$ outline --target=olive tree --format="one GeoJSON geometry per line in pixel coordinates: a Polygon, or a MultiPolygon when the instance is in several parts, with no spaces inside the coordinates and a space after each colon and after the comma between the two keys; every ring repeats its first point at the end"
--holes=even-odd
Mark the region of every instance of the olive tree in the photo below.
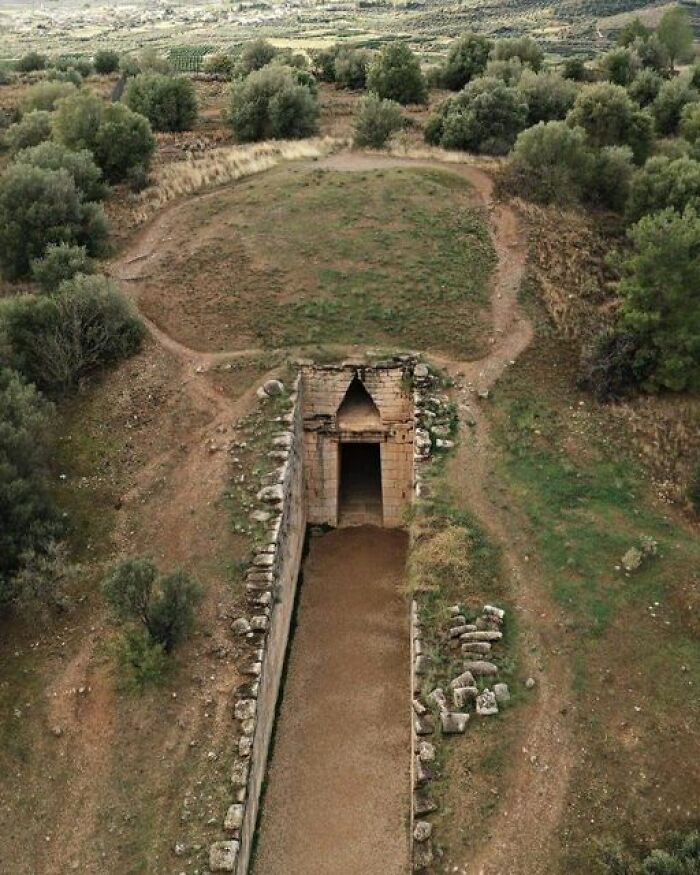
{"type": "Polygon", "coordinates": [[[693,207],[700,214],[700,162],[686,156],[673,159],[663,156],[657,156],[650,159],[635,175],[627,208],[627,217],[630,222],[636,222],[645,215],[671,207],[681,214],[687,206],[693,207]]]}
{"type": "Polygon", "coordinates": [[[399,104],[393,101],[381,99],[375,94],[369,94],[362,99],[355,124],[354,143],[358,146],[367,146],[375,148],[382,148],[393,134],[404,126],[404,118],[399,104]]]}
{"type": "Polygon", "coordinates": [[[544,53],[536,41],[527,36],[497,40],[490,55],[495,60],[508,60],[512,58],[519,58],[522,63],[537,71],[541,68],[544,57],[544,53]]]}
{"type": "Polygon", "coordinates": [[[516,86],[525,99],[528,105],[528,124],[533,125],[541,121],[551,121],[563,119],[573,106],[577,92],[577,87],[572,81],[564,79],[556,73],[546,72],[536,73],[525,68],[516,86]]]}
{"type": "Polygon", "coordinates": [[[673,134],[677,132],[682,113],[686,105],[698,102],[700,95],[697,89],[693,87],[688,79],[684,77],[679,77],[662,84],[652,106],[657,129],[662,134],[673,134]]]}
{"type": "Polygon", "coordinates": [[[76,86],[69,82],[53,81],[45,81],[37,83],[30,88],[22,102],[22,109],[25,113],[37,110],[43,110],[51,113],[55,108],[57,101],[63,98],[68,97],[76,92],[76,86]]]}
{"type": "Polygon", "coordinates": [[[367,87],[381,98],[393,100],[401,105],[422,104],[427,101],[427,83],[421,70],[419,60],[405,43],[392,43],[383,48],[369,68],[367,79],[367,87]]]}
{"type": "Polygon", "coordinates": [[[470,81],[484,73],[494,43],[485,36],[471,32],[463,34],[450,44],[446,60],[441,69],[439,79],[442,86],[453,91],[459,91],[470,81]]]}
{"type": "Polygon", "coordinates": [[[76,151],[71,150],[59,143],[47,141],[36,146],[24,149],[18,153],[15,159],[15,164],[37,167],[49,170],[66,170],[73,179],[76,187],[85,201],[96,201],[103,200],[107,194],[107,188],[102,179],[102,170],[97,166],[91,152],[87,149],[76,151]]]}
{"type": "Polygon", "coordinates": [[[247,142],[268,139],[295,139],[309,136],[317,132],[318,108],[317,99],[308,87],[300,83],[294,71],[281,65],[270,65],[252,73],[245,79],[234,83],[229,92],[225,119],[240,142],[247,142]]]}
{"type": "Polygon", "coordinates": [[[665,11],[659,22],[656,32],[658,38],[668,51],[671,63],[674,64],[678,61],[688,60],[692,56],[693,38],[693,30],[687,12],[679,6],[673,6],[665,11]]]}
{"type": "Polygon", "coordinates": [[[130,109],[146,117],[154,130],[172,132],[190,130],[196,121],[198,110],[197,96],[192,81],[183,77],[174,77],[156,73],[139,74],[131,81],[126,90],[124,101],[130,109]]]}
{"type": "Polygon", "coordinates": [[[4,137],[4,144],[11,153],[15,153],[23,149],[37,145],[49,139],[52,134],[52,115],[47,111],[36,110],[26,114],[17,122],[9,126],[4,137]]]}
{"type": "Polygon", "coordinates": [[[595,83],[583,87],[577,96],[572,109],[567,116],[567,122],[573,127],[581,127],[586,131],[590,144],[598,148],[609,146],[627,145],[631,148],[637,162],[642,164],[649,153],[653,137],[653,123],[651,117],[634,103],[623,87],[609,83],[595,83]]]}

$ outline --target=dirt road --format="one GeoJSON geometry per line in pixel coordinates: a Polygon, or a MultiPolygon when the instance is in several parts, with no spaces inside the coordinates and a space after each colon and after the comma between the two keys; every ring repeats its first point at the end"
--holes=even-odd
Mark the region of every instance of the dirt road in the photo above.
{"type": "Polygon", "coordinates": [[[313,539],[305,568],[295,633],[270,767],[254,872],[260,875],[404,875],[409,870],[407,833],[410,790],[409,775],[409,638],[405,598],[399,591],[406,559],[407,537],[403,532],[361,527],[333,531],[313,539]]]}

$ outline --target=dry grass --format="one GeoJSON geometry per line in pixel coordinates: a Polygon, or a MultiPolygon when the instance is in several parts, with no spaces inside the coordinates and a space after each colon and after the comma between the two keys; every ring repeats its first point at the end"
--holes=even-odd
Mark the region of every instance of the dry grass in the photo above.
{"type": "Polygon", "coordinates": [[[414,544],[410,559],[409,578],[409,586],[414,592],[419,591],[425,592],[439,590],[444,587],[450,588],[456,583],[466,584],[471,578],[473,543],[470,532],[461,526],[449,525],[443,529],[426,536],[418,537],[414,544]]]}
{"type": "Polygon", "coordinates": [[[155,185],[145,191],[137,198],[133,211],[134,224],[139,225],[143,224],[162,208],[176,199],[266,171],[287,160],[317,159],[329,154],[345,144],[342,140],[328,137],[294,141],[276,141],[226,147],[209,151],[203,155],[165,165],[158,170],[155,185]]]}

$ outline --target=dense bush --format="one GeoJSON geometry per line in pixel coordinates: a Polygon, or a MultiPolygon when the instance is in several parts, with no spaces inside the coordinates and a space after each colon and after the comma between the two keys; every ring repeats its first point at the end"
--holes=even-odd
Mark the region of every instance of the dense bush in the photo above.
{"type": "Polygon", "coordinates": [[[47,65],[47,57],[36,51],[30,51],[20,58],[15,65],[15,69],[19,72],[31,72],[45,69],[47,65]]]}
{"type": "Polygon", "coordinates": [[[370,66],[367,76],[367,87],[381,98],[393,100],[403,105],[414,104],[424,104],[427,100],[427,84],[420,67],[419,60],[405,43],[392,43],[385,46],[370,66]]]}
{"type": "Polygon", "coordinates": [[[599,62],[599,68],[603,78],[617,85],[628,86],[635,78],[639,72],[642,65],[638,54],[632,48],[618,47],[603,55],[599,62]]]}
{"type": "Polygon", "coordinates": [[[649,372],[649,364],[638,360],[639,346],[634,335],[609,328],[596,337],[591,344],[584,347],[582,354],[579,381],[581,387],[593,393],[597,400],[603,402],[618,400],[629,396],[647,379],[649,372]]]}
{"type": "Polygon", "coordinates": [[[49,433],[51,409],[32,385],[27,384],[17,373],[0,364],[0,606],[20,596],[17,576],[29,555],[44,553],[58,530],[58,517],[48,491],[46,472],[49,450],[49,433]]]}
{"type": "Polygon", "coordinates": [[[524,69],[529,69],[524,66],[521,60],[517,57],[507,59],[499,60],[490,59],[488,63],[484,74],[485,78],[493,78],[502,80],[506,85],[517,85],[521,79],[524,69]]]}
{"type": "Polygon", "coordinates": [[[693,32],[687,12],[679,6],[673,6],[665,11],[656,29],[656,34],[658,38],[668,51],[671,63],[674,64],[678,61],[686,61],[692,57],[693,39],[693,32]]]}
{"type": "Polygon", "coordinates": [[[52,134],[52,114],[45,111],[33,111],[23,116],[21,120],[11,125],[7,130],[4,137],[4,144],[10,152],[15,153],[23,149],[35,146],[49,139],[52,134]]]}
{"type": "Polygon", "coordinates": [[[310,136],[317,131],[318,108],[317,100],[309,88],[299,83],[295,71],[279,65],[270,65],[252,73],[244,80],[235,83],[231,86],[225,118],[239,141],[244,142],[272,139],[292,139],[310,136]]]}
{"type": "Polygon", "coordinates": [[[694,207],[700,214],[700,162],[686,156],[673,159],[663,156],[654,156],[635,175],[627,208],[627,217],[630,222],[636,222],[647,214],[671,207],[682,213],[687,206],[694,207]]]}
{"type": "Polygon", "coordinates": [[[335,61],[341,49],[341,45],[337,44],[323,49],[311,51],[312,69],[314,76],[320,81],[330,83],[335,82],[335,61]]]}
{"type": "Polygon", "coordinates": [[[671,63],[668,51],[655,34],[644,40],[639,39],[633,43],[633,48],[639,58],[643,68],[652,70],[664,76],[668,75],[671,71],[671,63]]]}
{"type": "Polygon", "coordinates": [[[355,125],[354,140],[355,145],[362,147],[382,148],[393,134],[404,126],[404,120],[400,105],[394,101],[381,99],[376,94],[369,94],[361,100],[355,125]]]}
{"type": "Polygon", "coordinates": [[[447,148],[464,149],[490,154],[502,155],[510,151],[519,132],[526,128],[528,108],[526,100],[516,88],[509,87],[499,80],[491,78],[480,78],[472,81],[459,94],[445,102],[430,120],[426,128],[426,139],[430,142],[442,145],[447,148]]]}
{"type": "Polygon", "coordinates": [[[697,102],[700,98],[700,93],[690,83],[688,79],[680,77],[663,83],[653,104],[653,110],[657,131],[662,134],[675,134],[678,129],[682,113],[686,105],[697,102]]]}
{"type": "Polygon", "coordinates": [[[698,390],[700,382],[700,215],[690,206],[682,213],[669,209],[644,217],[627,232],[633,249],[621,262],[622,278],[618,286],[622,304],[620,318],[621,330],[633,335],[638,345],[635,363],[650,367],[645,387],[652,389],[663,388],[679,391],[685,389],[698,390]]]}
{"type": "Polygon", "coordinates": [[[31,112],[35,110],[41,110],[52,112],[55,108],[57,101],[63,98],[68,97],[75,93],[75,86],[68,82],[50,81],[46,81],[37,83],[30,88],[22,103],[23,112],[31,112]]]}
{"type": "Polygon", "coordinates": [[[643,69],[640,72],[628,87],[628,92],[631,98],[642,107],[650,106],[655,100],[664,81],[660,75],[651,69],[643,69]]]}
{"type": "Polygon", "coordinates": [[[140,558],[130,558],[117,563],[103,581],[102,592],[108,604],[121,621],[142,623],[152,641],[161,645],[167,653],[190,633],[194,621],[194,609],[203,596],[200,585],[182,570],[177,569],[167,574],[159,574],[151,560],[140,558]]]}
{"type": "Polygon", "coordinates": [[[55,292],[64,281],[69,280],[79,274],[86,275],[94,273],[95,263],[88,255],[86,247],[63,243],[49,245],[42,258],[34,259],[31,263],[31,270],[32,276],[45,293],[55,292]]]}
{"type": "Polygon", "coordinates": [[[700,516],[700,462],[695,467],[691,475],[690,481],[688,485],[687,493],[687,497],[694,512],[700,516]]]}
{"type": "Polygon", "coordinates": [[[97,51],[94,56],[93,62],[96,73],[103,75],[113,74],[119,70],[120,60],[119,54],[115,51],[106,49],[97,51]]]}
{"type": "Polygon", "coordinates": [[[56,171],[24,165],[12,165],[0,179],[0,267],[5,277],[12,280],[28,275],[31,260],[42,257],[49,244],[65,242],[86,245],[91,254],[99,254],[103,247],[107,232],[103,214],[97,205],[83,202],[73,179],[65,169],[56,171]]]}
{"type": "Polygon", "coordinates": [[[119,680],[118,685],[124,690],[142,692],[146,686],[162,684],[169,667],[167,655],[162,644],[153,641],[145,629],[137,628],[129,628],[115,642],[113,649],[119,680]]]}
{"type": "Polygon", "coordinates": [[[94,68],[90,59],[82,56],[77,56],[65,55],[51,60],[50,65],[53,69],[66,72],[71,71],[75,71],[80,75],[82,79],[86,78],[92,73],[94,68]]]}
{"type": "Polygon", "coordinates": [[[335,61],[334,80],[339,86],[354,90],[361,90],[366,87],[367,75],[372,58],[371,54],[365,50],[348,48],[343,48],[338,51],[335,61]]]}
{"type": "Polygon", "coordinates": [[[577,57],[572,57],[564,60],[562,67],[562,74],[563,78],[576,82],[582,82],[587,80],[588,76],[584,60],[577,57]]]}
{"type": "Polygon", "coordinates": [[[680,128],[680,133],[689,143],[694,144],[700,143],[700,102],[692,104],[686,105],[683,110],[681,117],[680,128]]]}
{"type": "Polygon", "coordinates": [[[486,37],[479,34],[469,32],[462,35],[450,44],[446,61],[440,72],[439,79],[440,83],[443,87],[453,91],[460,91],[468,82],[484,73],[494,43],[486,37]]]}
{"type": "Polygon", "coordinates": [[[569,126],[560,120],[546,123],[542,122],[520,133],[515,144],[512,159],[512,167],[519,179],[518,186],[527,197],[547,203],[554,202],[563,203],[580,200],[583,196],[590,174],[591,156],[584,129],[569,126]]]}
{"type": "Polygon", "coordinates": [[[100,275],[78,276],[61,284],[57,293],[51,296],[23,296],[3,301],[0,320],[8,344],[10,364],[46,392],[60,394],[74,390],[85,377],[106,366],[131,355],[139,349],[144,335],[144,329],[132,305],[109,280],[100,275]]]}
{"type": "Polygon", "coordinates": [[[590,145],[597,148],[619,145],[628,145],[632,150],[636,161],[641,164],[648,157],[653,137],[653,122],[649,115],[637,107],[623,87],[607,83],[598,83],[584,86],[577,96],[573,108],[567,116],[567,122],[572,126],[582,127],[587,133],[590,145]]]}
{"type": "Polygon", "coordinates": [[[102,180],[102,172],[95,162],[92,153],[87,150],[73,151],[58,143],[47,141],[33,147],[20,151],[15,158],[15,164],[31,166],[51,170],[65,169],[74,180],[76,186],[84,201],[96,201],[103,200],[107,194],[107,188],[102,180]]]}
{"type": "Polygon", "coordinates": [[[531,38],[527,36],[497,40],[491,53],[491,57],[495,60],[508,60],[512,58],[519,58],[521,62],[536,71],[540,69],[544,57],[544,53],[537,43],[531,38]]]}
{"type": "Polygon", "coordinates": [[[206,58],[204,62],[203,69],[205,73],[231,78],[234,70],[234,60],[230,55],[223,53],[217,53],[206,58]]]}
{"type": "Polygon", "coordinates": [[[148,167],[156,145],[148,119],[120,103],[107,105],[94,95],[81,93],[59,102],[54,121],[54,135],[56,140],[72,150],[89,149],[109,182],[123,181],[134,167],[148,167]]]}
{"type": "Polygon", "coordinates": [[[525,69],[518,83],[518,89],[524,97],[528,105],[528,124],[533,125],[541,121],[550,121],[563,119],[572,107],[576,98],[577,88],[575,84],[569,80],[564,79],[556,73],[545,72],[535,73],[529,69],[525,69]]]}
{"type": "Polygon", "coordinates": [[[653,31],[644,24],[638,16],[625,24],[618,33],[616,41],[618,45],[625,47],[629,46],[637,40],[646,40],[652,36],[653,31]]]}
{"type": "Polygon", "coordinates": [[[129,108],[147,118],[154,130],[172,132],[190,130],[196,121],[198,109],[197,98],[192,80],[182,77],[174,77],[156,73],[139,74],[132,80],[126,90],[124,101],[129,108]]]}
{"type": "Polygon", "coordinates": [[[618,212],[623,212],[628,201],[631,186],[634,175],[633,153],[628,146],[608,146],[601,149],[592,151],[590,178],[585,195],[585,199],[602,206],[618,212]]]}
{"type": "Polygon", "coordinates": [[[245,77],[251,73],[260,70],[269,64],[275,57],[277,53],[277,49],[271,44],[263,39],[257,39],[246,44],[236,64],[235,71],[236,75],[245,77]]]}

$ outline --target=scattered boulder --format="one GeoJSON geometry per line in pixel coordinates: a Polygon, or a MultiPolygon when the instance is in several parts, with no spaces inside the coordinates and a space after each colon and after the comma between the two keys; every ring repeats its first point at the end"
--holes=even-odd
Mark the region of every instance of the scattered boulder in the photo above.
{"type": "Polygon", "coordinates": [[[509,702],[511,697],[509,690],[508,685],[504,683],[498,683],[494,685],[493,691],[495,695],[496,700],[499,705],[509,702]]]}
{"type": "Polygon", "coordinates": [[[476,713],[480,716],[489,716],[498,714],[499,710],[495,693],[490,690],[486,689],[476,697],[476,713]]]}
{"type": "Polygon", "coordinates": [[[210,847],[209,862],[209,867],[212,872],[235,872],[239,848],[239,842],[234,839],[229,841],[222,841],[213,843],[210,847]]]}
{"type": "Polygon", "coordinates": [[[475,682],[473,674],[469,671],[465,671],[456,678],[450,683],[450,688],[463,687],[470,687],[475,686],[475,682]]]}
{"type": "Polygon", "coordinates": [[[485,661],[474,661],[465,663],[466,670],[477,676],[498,676],[498,667],[492,663],[485,661]]]}
{"type": "Polygon", "coordinates": [[[432,831],[432,824],[427,821],[419,820],[415,822],[413,835],[415,842],[425,842],[431,837],[432,831]]]}
{"type": "Polygon", "coordinates": [[[241,720],[249,719],[255,716],[257,704],[255,699],[243,699],[238,701],[234,707],[234,715],[236,719],[241,720]]]}
{"type": "Polygon", "coordinates": [[[457,687],[452,689],[453,702],[456,709],[462,709],[466,707],[469,702],[475,702],[478,694],[478,688],[475,686],[467,686],[463,687],[457,687]]]}
{"type": "Polygon", "coordinates": [[[270,397],[278,396],[284,393],[285,389],[284,385],[280,380],[270,379],[264,383],[262,387],[265,394],[270,397]]]}
{"type": "Polygon", "coordinates": [[[244,813],[244,806],[241,804],[233,804],[228,808],[224,822],[224,830],[231,831],[239,830],[242,825],[244,813]]]}
{"type": "Polygon", "coordinates": [[[468,631],[460,635],[460,639],[464,642],[496,642],[501,640],[503,636],[503,632],[492,630],[485,630],[481,631],[468,631]]]}
{"type": "Polygon", "coordinates": [[[428,869],[433,864],[433,853],[431,843],[427,841],[416,843],[413,850],[413,871],[418,872],[428,869]]]}
{"type": "Polygon", "coordinates": [[[273,504],[280,504],[284,499],[284,491],[281,484],[276,484],[263,487],[257,494],[257,499],[263,502],[273,504]]]}
{"type": "Polygon", "coordinates": [[[414,814],[419,817],[437,810],[438,807],[434,800],[432,799],[423,792],[417,790],[414,794],[414,814]]]}
{"type": "Polygon", "coordinates": [[[434,731],[435,725],[433,716],[428,713],[421,715],[416,715],[414,723],[415,727],[415,731],[418,736],[431,735],[434,731]]]}
{"type": "Polygon", "coordinates": [[[434,744],[421,739],[418,743],[418,756],[421,761],[426,763],[434,761],[436,753],[434,744]]]}
{"type": "Polygon", "coordinates": [[[460,734],[465,731],[469,718],[468,713],[443,711],[441,714],[441,726],[443,734],[460,734]]]}
{"type": "Polygon", "coordinates": [[[231,629],[235,634],[244,635],[251,631],[251,626],[246,618],[241,617],[233,621],[231,625],[231,629]]]}
{"type": "Polygon", "coordinates": [[[621,563],[625,571],[630,572],[640,569],[644,556],[642,552],[639,548],[633,546],[626,552],[622,558],[621,563]]]}
{"type": "Polygon", "coordinates": [[[528,677],[525,682],[525,687],[527,690],[531,690],[535,687],[536,683],[535,679],[531,677],[528,677]]]}

